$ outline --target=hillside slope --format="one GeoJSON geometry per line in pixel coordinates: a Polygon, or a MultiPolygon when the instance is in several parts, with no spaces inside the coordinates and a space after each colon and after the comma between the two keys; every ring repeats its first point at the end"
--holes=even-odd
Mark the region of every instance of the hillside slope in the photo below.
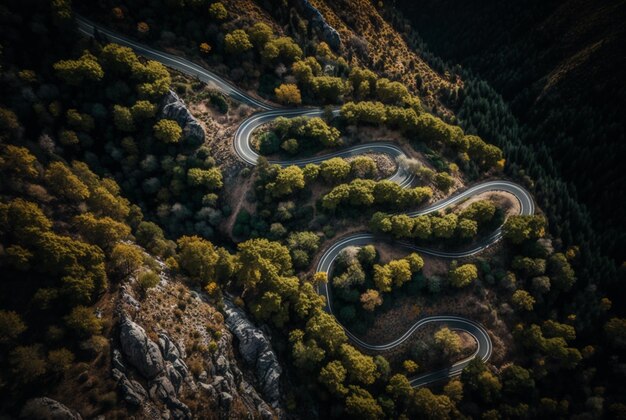
{"type": "Polygon", "coordinates": [[[601,233],[605,249],[619,261],[623,261],[625,245],[624,223],[618,212],[606,210],[624,206],[624,175],[620,167],[620,161],[626,151],[624,121],[621,114],[626,104],[626,91],[621,79],[626,69],[623,53],[626,46],[626,6],[623,1],[595,2],[584,0],[562,0],[546,2],[531,0],[521,2],[473,1],[466,2],[421,0],[417,1],[397,0],[395,4],[413,24],[435,54],[472,70],[491,83],[510,105],[516,117],[524,124],[523,135],[525,142],[546,146],[564,179],[574,184],[580,198],[591,210],[595,228],[601,233]]]}

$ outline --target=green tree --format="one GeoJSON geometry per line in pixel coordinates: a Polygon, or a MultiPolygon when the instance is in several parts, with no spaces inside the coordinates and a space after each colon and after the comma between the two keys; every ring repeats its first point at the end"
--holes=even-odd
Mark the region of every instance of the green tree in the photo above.
{"type": "Polygon", "coordinates": [[[156,138],[166,143],[178,143],[182,135],[182,129],[178,123],[174,120],[166,119],[160,119],[153,127],[154,134],[156,138]]]}
{"type": "Polygon", "coordinates": [[[30,384],[42,378],[46,372],[46,364],[45,360],[42,356],[39,346],[34,345],[32,346],[19,346],[12,350],[9,355],[9,363],[15,379],[19,381],[22,384],[30,384]]]}
{"type": "Polygon", "coordinates": [[[69,109],[66,113],[67,121],[70,126],[75,129],[87,132],[93,130],[94,126],[94,118],[87,114],[80,113],[75,109],[69,109]]]}
{"type": "Polygon", "coordinates": [[[130,110],[134,121],[138,121],[147,119],[152,118],[156,115],[157,106],[149,101],[145,100],[139,100],[132,106],[130,110]]]}
{"type": "Polygon", "coordinates": [[[347,93],[347,87],[342,78],[329,76],[318,76],[313,78],[312,83],[313,91],[318,99],[325,103],[336,103],[340,102],[344,94],[347,93]]]}
{"type": "Polygon", "coordinates": [[[373,266],[374,271],[373,278],[375,285],[378,290],[382,292],[390,292],[393,280],[391,272],[388,266],[381,266],[377,264],[373,266]]]}
{"type": "Polygon", "coordinates": [[[253,46],[249,39],[248,34],[244,30],[236,29],[226,35],[224,39],[225,43],[225,49],[228,54],[234,55],[241,54],[251,49],[253,46]]]}
{"type": "Polygon", "coordinates": [[[512,397],[518,397],[524,395],[533,391],[535,387],[535,382],[531,375],[531,372],[515,364],[511,364],[503,369],[501,377],[502,378],[503,392],[512,397]]]}
{"type": "Polygon", "coordinates": [[[139,273],[137,280],[137,282],[142,294],[146,294],[148,290],[155,287],[159,284],[160,280],[160,276],[156,273],[150,270],[139,273]]]}
{"type": "Polygon", "coordinates": [[[331,354],[335,354],[343,344],[347,342],[347,337],[344,330],[337,322],[334,317],[321,310],[319,310],[309,319],[306,325],[306,332],[319,343],[331,354]]]}
{"type": "Polygon", "coordinates": [[[224,5],[220,2],[215,2],[209,6],[209,13],[211,17],[212,18],[219,21],[223,21],[227,19],[228,15],[228,13],[224,5]]]}
{"type": "Polygon", "coordinates": [[[431,390],[427,388],[419,388],[413,393],[413,397],[410,403],[412,411],[420,418],[431,420],[449,419],[453,417],[454,410],[455,408],[453,403],[447,395],[434,395],[431,390]]]}
{"type": "Polygon", "coordinates": [[[272,242],[265,239],[252,239],[238,244],[237,264],[238,268],[234,276],[247,288],[253,289],[261,282],[270,282],[275,280],[279,276],[290,275],[292,268],[292,261],[288,249],[282,245],[276,242],[272,242]]]}
{"type": "Polygon", "coordinates": [[[450,281],[453,286],[458,288],[467,286],[473,282],[478,279],[478,272],[477,267],[473,264],[464,264],[450,271],[449,274],[450,281]]]}
{"type": "Polygon", "coordinates": [[[461,340],[458,334],[457,334],[446,327],[443,327],[435,333],[434,337],[435,343],[442,352],[448,357],[453,357],[459,354],[461,350],[461,340]]]}
{"type": "Polygon", "coordinates": [[[342,362],[346,368],[348,376],[351,380],[360,382],[366,385],[371,384],[377,379],[377,369],[372,357],[364,355],[349,344],[342,344],[340,354],[341,352],[342,362]]]}
{"type": "Polygon", "coordinates": [[[446,172],[438,172],[434,178],[434,182],[438,189],[445,193],[447,193],[454,184],[454,179],[451,175],[446,172]]]}
{"type": "MultiPolygon", "coordinates": [[[[318,346],[315,340],[311,339],[305,342],[301,339],[294,342],[292,352],[296,366],[304,369],[311,370],[315,369],[324,358],[326,352],[318,346]]],[[[293,331],[289,339],[293,338],[293,331]]],[[[301,333],[300,329],[296,331],[301,333]]]]}
{"type": "Polygon", "coordinates": [[[78,60],[62,60],[54,64],[53,67],[58,77],[70,85],[79,86],[86,82],[96,82],[101,80],[104,76],[104,72],[97,60],[95,56],[86,51],[78,60]]]}
{"type": "Polygon", "coordinates": [[[432,217],[431,220],[432,234],[437,238],[442,238],[447,239],[453,236],[457,226],[458,219],[456,215],[451,213],[441,217],[432,217]]]}
{"type": "Polygon", "coordinates": [[[31,179],[36,177],[40,174],[37,168],[37,159],[25,147],[21,147],[10,145],[6,145],[2,150],[2,154],[0,158],[0,168],[4,173],[9,174],[13,177],[31,179]]]}
{"type": "Polygon", "coordinates": [[[348,390],[345,385],[345,382],[347,371],[339,360],[333,360],[326,365],[320,372],[319,381],[327,387],[330,392],[337,396],[342,396],[347,394],[348,390]]]}
{"type": "Polygon", "coordinates": [[[95,244],[104,249],[110,248],[117,242],[129,236],[131,231],[130,227],[123,223],[116,221],[109,217],[98,218],[89,212],[74,217],[73,221],[82,237],[86,239],[89,243],[95,244]]]}
{"type": "Polygon", "coordinates": [[[276,198],[291,194],[296,190],[304,189],[305,183],[303,171],[297,166],[293,165],[279,170],[274,182],[268,183],[266,187],[269,192],[276,198]]]}
{"type": "Polygon", "coordinates": [[[267,62],[271,64],[277,64],[279,61],[286,65],[290,65],[296,61],[300,60],[303,55],[302,49],[299,46],[291,37],[277,37],[266,42],[261,53],[262,58],[267,62]]]}
{"type": "Polygon", "coordinates": [[[48,219],[39,206],[35,203],[24,200],[20,198],[12,199],[7,205],[0,203],[0,230],[4,233],[11,233],[14,238],[19,238],[23,240],[33,236],[33,229],[44,231],[50,230],[52,226],[52,222],[48,219]]]}
{"type": "Polygon", "coordinates": [[[0,310],[0,344],[5,344],[10,342],[14,340],[26,330],[27,328],[26,324],[22,321],[20,315],[13,311],[0,310]]]}
{"type": "Polygon", "coordinates": [[[354,68],[353,66],[349,75],[349,80],[352,85],[355,97],[359,99],[364,99],[370,96],[371,92],[376,85],[377,77],[375,73],[368,69],[359,68],[355,66],[354,68]]]}
{"type": "Polygon", "coordinates": [[[382,78],[377,80],[376,85],[376,95],[380,101],[384,103],[391,104],[402,105],[404,101],[409,95],[407,88],[400,82],[392,82],[386,78],[382,78]]]}
{"type": "Polygon", "coordinates": [[[109,259],[109,264],[111,271],[118,275],[121,278],[125,278],[135,273],[140,268],[143,263],[143,255],[140,249],[131,244],[121,243],[117,243],[112,250],[109,259]]]}
{"type": "Polygon", "coordinates": [[[87,338],[93,335],[101,333],[102,327],[102,321],[97,317],[92,309],[84,306],[75,306],[72,310],[64,319],[68,328],[82,338],[87,338]]]}
{"type": "Polygon", "coordinates": [[[210,190],[214,190],[219,189],[223,187],[223,179],[222,174],[218,167],[214,167],[209,169],[190,168],[187,173],[187,178],[189,185],[194,186],[202,186],[210,190]]]}
{"type": "Polygon", "coordinates": [[[142,66],[142,65],[137,56],[131,48],[113,43],[109,43],[101,50],[101,60],[106,70],[113,72],[119,75],[137,72],[142,66]]]}
{"type": "Polygon", "coordinates": [[[377,166],[374,160],[367,156],[358,156],[350,162],[352,175],[357,178],[374,178],[376,174],[377,170],[377,166]]]}
{"type": "Polygon", "coordinates": [[[350,393],[347,397],[345,403],[347,413],[353,418],[357,418],[367,420],[374,420],[383,418],[384,414],[381,407],[368,391],[356,386],[350,386],[350,393]]]}
{"type": "Polygon", "coordinates": [[[515,215],[507,218],[503,226],[503,236],[515,244],[519,244],[527,240],[534,240],[542,237],[545,233],[545,219],[540,215],[515,215]]]}
{"type": "Polygon", "coordinates": [[[51,371],[60,374],[67,372],[72,367],[75,357],[73,353],[69,350],[65,348],[58,349],[48,351],[47,364],[51,371]]]}
{"type": "Polygon", "coordinates": [[[447,383],[444,387],[444,394],[450,398],[453,401],[457,403],[463,399],[463,382],[458,379],[453,379],[447,383]]]}
{"type": "Polygon", "coordinates": [[[457,231],[460,238],[469,239],[474,238],[477,234],[478,230],[478,226],[476,221],[468,219],[459,219],[457,226],[457,231]]]}
{"type": "Polygon", "coordinates": [[[255,47],[262,50],[266,43],[271,39],[273,35],[273,31],[271,27],[266,24],[262,22],[258,22],[246,30],[250,40],[255,47]]]}
{"type": "Polygon", "coordinates": [[[279,87],[275,88],[275,94],[278,102],[283,104],[290,105],[300,105],[302,101],[300,90],[298,89],[297,85],[293,84],[281,84],[279,87]]]}
{"type": "Polygon", "coordinates": [[[527,311],[532,311],[535,303],[535,299],[525,290],[519,289],[514,292],[512,296],[511,300],[513,304],[517,309],[527,311]]]}
{"type": "Polygon", "coordinates": [[[318,117],[313,117],[308,120],[306,124],[302,128],[302,135],[303,135],[321,143],[324,147],[334,147],[339,144],[340,134],[339,130],[335,127],[331,127],[322,119],[318,117]]]}
{"type": "Polygon", "coordinates": [[[556,253],[548,258],[548,273],[551,279],[551,284],[555,286],[556,289],[564,291],[568,291],[576,281],[575,273],[564,254],[560,253],[556,253]]]}
{"type": "Polygon", "coordinates": [[[613,317],[607,321],[604,327],[604,331],[607,336],[610,343],[617,348],[624,349],[626,348],[626,319],[622,318],[613,317]]]}
{"type": "Polygon", "coordinates": [[[180,268],[193,280],[203,285],[216,279],[216,267],[219,257],[218,253],[214,245],[210,242],[197,236],[182,236],[177,242],[179,248],[178,261],[180,268]]]}
{"type": "Polygon", "coordinates": [[[53,162],[47,167],[45,174],[45,180],[50,190],[56,195],[67,199],[71,201],[82,201],[89,197],[90,193],[87,187],[67,166],[60,162],[53,162]]]}
{"type": "Polygon", "coordinates": [[[135,131],[136,128],[134,123],[133,116],[130,109],[126,107],[119,105],[114,105],[113,114],[114,123],[117,129],[121,130],[119,131],[130,132],[135,131]]]}
{"type": "Polygon", "coordinates": [[[331,183],[335,183],[339,182],[343,180],[349,175],[350,171],[350,164],[341,158],[332,158],[322,162],[320,166],[320,173],[322,177],[326,182],[331,183]]]}
{"type": "Polygon", "coordinates": [[[396,374],[391,377],[387,386],[386,391],[393,397],[396,402],[406,401],[412,393],[412,388],[409,381],[405,375],[401,374],[396,374]]]}
{"type": "Polygon", "coordinates": [[[471,204],[460,213],[460,217],[473,220],[480,224],[488,223],[492,220],[495,214],[496,208],[495,204],[489,200],[480,200],[471,204]]]}

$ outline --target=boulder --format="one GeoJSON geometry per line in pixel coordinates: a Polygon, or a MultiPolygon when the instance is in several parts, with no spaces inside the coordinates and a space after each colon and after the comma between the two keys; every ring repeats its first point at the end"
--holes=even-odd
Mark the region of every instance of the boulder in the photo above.
{"type": "Polygon", "coordinates": [[[182,99],[180,99],[176,93],[170,90],[163,100],[161,115],[163,118],[175,120],[183,130],[183,136],[186,141],[196,145],[201,145],[205,139],[205,134],[202,127],[186,106],[182,99]]]}
{"type": "Polygon", "coordinates": [[[70,409],[66,406],[55,400],[45,397],[31,399],[26,402],[20,413],[20,417],[23,418],[38,420],[83,420],[80,414],[70,409]]]}
{"type": "Polygon", "coordinates": [[[147,337],[144,329],[140,326],[132,321],[126,316],[122,316],[120,324],[120,341],[123,353],[127,361],[139,371],[145,378],[150,379],[155,377],[164,370],[165,366],[161,353],[157,345],[147,337]]]}
{"type": "Polygon", "coordinates": [[[115,369],[119,370],[121,372],[126,372],[126,369],[124,364],[123,361],[121,353],[118,349],[114,349],[113,351],[112,360],[112,368],[115,369]]]}
{"type": "Polygon", "coordinates": [[[170,409],[174,418],[191,418],[191,412],[189,408],[177,398],[176,390],[168,377],[163,375],[156,378],[151,382],[150,395],[153,400],[160,400],[170,409]]]}
{"type": "MultiPolygon", "coordinates": [[[[229,300],[224,298],[224,304],[226,316],[225,323],[232,332],[239,340],[239,350],[245,362],[254,369],[255,376],[267,401],[275,408],[279,408],[281,399],[280,378],[282,371],[276,355],[272,349],[270,341],[260,328],[255,327],[247,318],[244,312],[229,300]]],[[[220,372],[220,360],[218,357],[217,366],[217,371],[220,372]]]]}
{"type": "Polygon", "coordinates": [[[122,396],[127,403],[133,406],[138,407],[142,406],[148,398],[148,394],[147,392],[140,383],[134,380],[129,380],[124,374],[118,382],[118,388],[122,396]]]}

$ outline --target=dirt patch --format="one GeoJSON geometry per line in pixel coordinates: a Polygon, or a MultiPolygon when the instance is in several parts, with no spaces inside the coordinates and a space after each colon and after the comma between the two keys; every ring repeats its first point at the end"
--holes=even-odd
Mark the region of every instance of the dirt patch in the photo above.
{"type": "MultiPolygon", "coordinates": [[[[449,290],[437,296],[423,294],[416,296],[398,298],[393,307],[388,310],[377,315],[373,323],[366,333],[358,337],[369,343],[376,344],[385,343],[398,338],[420,319],[430,316],[445,314],[462,316],[477,321],[486,327],[490,333],[494,347],[493,357],[494,361],[502,360],[506,356],[507,349],[512,348],[512,339],[509,329],[499,317],[496,309],[497,303],[497,295],[478,282],[474,287],[458,290],[449,290]]],[[[383,354],[396,358],[408,358],[407,351],[418,341],[423,338],[423,333],[420,328],[404,345],[383,354]]],[[[472,346],[467,341],[468,347],[472,346]]]]}

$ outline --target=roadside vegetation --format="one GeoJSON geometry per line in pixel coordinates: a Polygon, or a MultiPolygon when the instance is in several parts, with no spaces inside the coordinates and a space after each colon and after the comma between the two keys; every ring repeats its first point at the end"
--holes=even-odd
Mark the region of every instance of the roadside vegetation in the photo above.
{"type": "MultiPolygon", "coordinates": [[[[115,320],[100,313],[122,284],[135,284],[138,297],[147,298],[164,269],[197,290],[219,308],[226,293],[259,324],[267,327],[286,371],[288,409],[292,415],[315,412],[326,418],[413,418],[589,416],[604,413],[604,403],[613,414],[625,413],[624,397],[613,391],[606,367],[622,370],[626,323],[613,309],[609,294],[584,279],[590,257],[589,244],[575,244],[574,225],[561,224],[554,211],[565,204],[538,188],[547,215],[508,216],[491,201],[477,201],[467,207],[414,218],[401,215],[426,204],[435,194],[446,195],[461,181],[476,181],[505,171],[533,186],[513,146],[498,139],[504,150],[430,113],[412,89],[349,60],[345,52],[315,38],[303,42],[306,24],[290,6],[275,14],[280,23],[289,10],[304,30],[237,17],[224,1],[98,3],[75,5],[145,43],[177,48],[244,87],[281,104],[341,105],[339,118],[277,119],[258,139],[263,154],[303,155],[344,146],[342,138],[380,125],[398,134],[428,159],[401,162],[417,176],[419,185],[404,189],[382,177],[381,169],[373,158],[333,159],[303,167],[271,165],[262,157],[255,169],[242,169],[229,186],[207,138],[165,110],[173,90],[189,92],[163,65],[137,56],[132,50],[100,39],[86,40],[76,34],[69,1],[38,2],[27,0],[2,7],[10,18],[0,33],[2,76],[0,106],[0,309],[0,398],[9,413],[16,413],[26,398],[53,390],[62,379],[78,381],[84,366],[109,364],[109,340],[115,320]],[[438,388],[410,388],[409,376],[463,357],[459,335],[443,327],[432,333],[432,348],[412,346],[399,370],[382,355],[367,355],[351,344],[339,322],[324,310],[325,302],[316,287],[329,281],[341,321],[357,334],[365,334],[374,319],[404,297],[419,296],[432,300],[467,289],[485,302],[485,313],[495,314],[511,344],[495,365],[475,359],[459,377],[438,388]],[[460,246],[488,235],[503,223],[504,242],[496,257],[452,261],[437,273],[428,272],[424,257],[415,253],[383,260],[373,245],[343,251],[332,273],[315,273],[312,266],[339,226],[353,232],[371,226],[382,238],[406,239],[429,245],[460,246]],[[224,190],[251,176],[246,206],[234,215],[223,199],[224,190]],[[564,383],[572,381],[589,394],[580,405],[564,383]],[[220,231],[229,215],[235,218],[232,232],[220,231]],[[37,45],[42,54],[34,54],[20,44],[37,45]],[[515,160],[514,170],[507,168],[505,158],[515,160]],[[588,334],[589,325],[596,325],[596,334],[588,334]]],[[[103,415],[124,404],[109,381],[100,380],[92,387],[91,411],[103,415]]],[[[224,113],[229,103],[220,94],[202,93],[196,97],[224,113]]]]}

